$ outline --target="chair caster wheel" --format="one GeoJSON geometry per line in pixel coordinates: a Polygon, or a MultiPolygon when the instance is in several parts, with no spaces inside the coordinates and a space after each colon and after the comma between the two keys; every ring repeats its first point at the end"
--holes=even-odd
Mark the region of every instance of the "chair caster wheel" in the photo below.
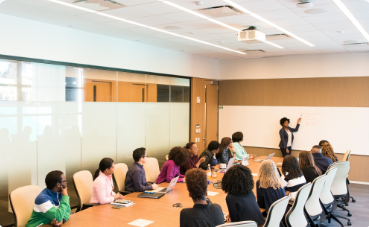
{"type": "Polygon", "coordinates": [[[352,215],[352,213],[348,213],[348,216],[351,217],[352,215]]]}
{"type": "Polygon", "coordinates": [[[345,206],[349,206],[348,202],[347,204],[346,202],[345,206]]]}
{"type": "Polygon", "coordinates": [[[355,203],[357,201],[354,199],[352,199],[352,202],[355,203]]]}
{"type": "Polygon", "coordinates": [[[349,220],[347,223],[348,226],[351,226],[352,224],[349,220]]]}

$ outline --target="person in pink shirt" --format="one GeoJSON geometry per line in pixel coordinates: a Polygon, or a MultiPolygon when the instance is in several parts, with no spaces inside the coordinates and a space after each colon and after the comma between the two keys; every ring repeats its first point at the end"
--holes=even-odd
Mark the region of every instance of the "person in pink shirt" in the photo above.
{"type": "Polygon", "coordinates": [[[178,147],[174,147],[170,150],[168,159],[165,163],[156,181],[157,185],[163,182],[168,182],[168,183],[174,178],[178,176],[179,176],[179,178],[177,182],[183,182],[184,175],[180,174],[180,167],[184,165],[189,157],[189,155],[187,149],[177,146],[178,147]]]}
{"type": "Polygon", "coordinates": [[[118,192],[117,194],[113,192],[114,186],[112,179],[112,175],[114,172],[114,161],[110,158],[104,158],[100,161],[99,165],[99,169],[96,171],[95,175],[95,179],[93,183],[93,193],[90,202],[91,203],[108,204],[118,199],[122,199],[124,197],[118,192]]]}

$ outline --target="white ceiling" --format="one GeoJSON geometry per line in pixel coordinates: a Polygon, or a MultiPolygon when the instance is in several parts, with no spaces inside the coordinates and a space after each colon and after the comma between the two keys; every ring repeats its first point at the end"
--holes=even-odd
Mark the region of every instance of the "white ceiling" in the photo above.
{"type": "MultiPolygon", "coordinates": [[[[255,58],[299,54],[324,54],[324,53],[369,51],[369,45],[358,47],[348,47],[342,44],[347,41],[367,42],[361,34],[348,19],[331,0],[313,0],[314,9],[324,9],[328,12],[321,14],[306,14],[304,9],[298,8],[295,0],[233,0],[237,3],[295,34],[296,35],[315,45],[315,47],[310,47],[296,39],[274,40],[272,41],[285,49],[280,49],[264,43],[256,44],[247,44],[237,41],[237,32],[200,18],[163,3],[156,0],[114,0],[127,6],[119,9],[103,11],[105,13],[127,19],[147,25],[163,29],[167,26],[177,26],[183,29],[169,31],[233,49],[251,50],[262,49],[266,53],[254,55],[243,55],[145,28],[104,17],[58,4],[45,0],[8,0],[0,4],[0,13],[44,22],[76,29],[139,42],[160,47],[208,57],[221,59],[244,58],[255,58]]],[[[266,34],[274,34],[282,32],[248,15],[238,15],[219,18],[215,19],[240,29],[253,25],[266,34]]],[[[364,0],[343,0],[345,4],[369,33],[369,2],[364,0]]],[[[226,4],[221,0],[202,0],[204,4],[200,6],[195,5],[193,0],[169,0],[182,6],[193,10],[226,4]]],[[[72,0],[61,0],[67,2],[72,0]]]]}

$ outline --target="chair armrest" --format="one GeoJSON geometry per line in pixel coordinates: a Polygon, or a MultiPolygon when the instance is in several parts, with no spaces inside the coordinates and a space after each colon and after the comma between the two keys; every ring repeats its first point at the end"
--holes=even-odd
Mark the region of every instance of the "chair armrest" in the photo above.
{"type": "Polygon", "coordinates": [[[82,209],[80,210],[84,210],[91,207],[101,205],[98,203],[86,203],[82,205],[82,209]]]}

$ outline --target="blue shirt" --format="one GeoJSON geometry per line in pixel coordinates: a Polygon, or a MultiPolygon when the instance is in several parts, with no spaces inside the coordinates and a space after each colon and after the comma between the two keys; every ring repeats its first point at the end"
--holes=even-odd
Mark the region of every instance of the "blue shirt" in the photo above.
{"type": "Polygon", "coordinates": [[[219,163],[223,163],[227,164],[230,158],[229,155],[228,150],[226,147],[217,159],[218,164],[219,163]]]}
{"type": "Polygon", "coordinates": [[[322,172],[322,174],[325,174],[329,166],[333,164],[333,161],[329,158],[320,153],[314,153],[312,154],[314,159],[315,164],[322,172]]]}
{"type": "Polygon", "coordinates": [[[143,166],[136,162],[132,164],[132,165],[127,172],[125,182],[125,190],[127,191],[136,192],[134,191],[141,192],[146,190],[150,190],[152,189],[152,185],[151,184],[146,182],[146,178],[145,171],[143,167],[143,166]]]}

